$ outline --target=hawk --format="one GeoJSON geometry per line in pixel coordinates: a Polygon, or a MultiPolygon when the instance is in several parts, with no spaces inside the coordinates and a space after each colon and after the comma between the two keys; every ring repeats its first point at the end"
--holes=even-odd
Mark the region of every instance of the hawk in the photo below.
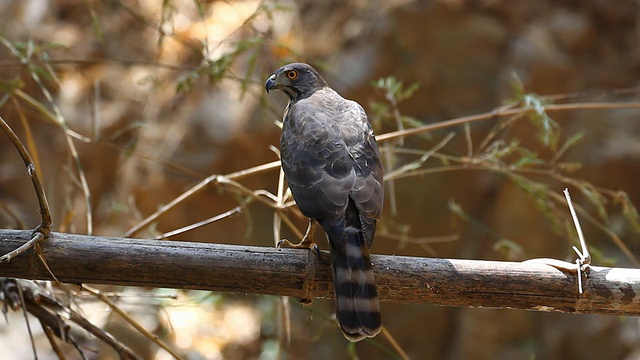
{"type": "Polygon", "coordinates": [[[357,102],[345,99],[330,87],[315,69],[305,63],[292,63],[282,67],[268,78],[265,85],[267,92],[275,89],[283,91],[291,99],[284,112],[282,133],[280,141],[281,161],[292,194],[302,213],[309,218],[309,226],[303,240],[296,246],[283,239],[284,245],[301,248],[314,246],[312,236],[317,224],[323,228],[329,239],[337,319],[345,337],[353,342],[377,335],[381,329],[381,320],[377,290],[369,254],[383,202],[383,176],[379,149],[365,111],[357,102]]]}

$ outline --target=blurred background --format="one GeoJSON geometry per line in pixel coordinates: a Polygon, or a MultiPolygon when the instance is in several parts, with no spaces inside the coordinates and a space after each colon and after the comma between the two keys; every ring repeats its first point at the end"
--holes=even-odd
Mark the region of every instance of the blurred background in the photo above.
{"type": "MultiPolygon", "coordinates": [[[[570,187],[596,265],[637,267],[639,221],[634,205],[640,203],[640,132],[639,111],[614,104],[637,101],[640,70],[640,18],[637,1],[469,1],[353,0],[349,1],[61,0],[0,0],[0,113],[35,154],[58,231],[119,237],[162,206],[211,175],[232,173],[277,160],[280,121],[287,102],[285,94],[265,94],[264,81],[274,70],[291,61],[310,62],[340,94],[363,104],[378,135],[493,110],[499,107],[532,109],[525,115],[498,117],[393,139],[382,143],[387,175],[385,209],[372,250],[376,254],[517,261],[544,256],[573,262],[576,238],[561,191],[570,187]],[[572,104],[567,111],[544,111],[551,104],[572,104]]],[[[289,343],[281,297],[103,286],[102,290],[120,295],[113,301],[187,359],[311,359],[400,358],[385,337],[349,344],[332,321],[333,299],[316,300],[306,309],[291,299],[289,343]]],[[[637,318],[382,303],[383,321],[402,349],[414,359],[640,359],[640,323],[637,318]]],[[[134,235],[149,238],[242,206],[241,213],[171,239],[273,247],[275,237],[296,237],[286,225],[274,236],[274,199],[212,185],[134,235]]],[[[33,228],[39,221],[37,203],[22,163],[12,144],[0,135],[0,227],[33,228]]],[[[91,295],[74,294],[69,304],[147,359],[168,359],[172,356],[144,338],[91,295]]],[[[0,323],[0,343],[7,358],[32,358],[31,344],[22,314],[10,312],[6,323],[0,323]]],[[[277,194],[280,173],[274,169],[237,180],[252,192],[277,194]]],[[[75,334],[90,359],[116,359],[115,353],[77,328],[75,334]]],[[[40,359],[56,358],[36,322],[31,325],[40,359]]],[[[293,206],[282,212],[302,232],[308,223],[293,206]]],[[[62,346],[70,358],[79,358],[71,346],[62,346]]],[[[321,233],[317,236],[320,247],[328,249],[321,233]]]]}

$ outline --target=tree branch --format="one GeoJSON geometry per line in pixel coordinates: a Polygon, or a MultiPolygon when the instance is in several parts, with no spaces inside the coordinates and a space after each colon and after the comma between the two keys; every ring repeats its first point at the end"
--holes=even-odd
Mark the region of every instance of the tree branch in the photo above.
{"type": "MultiPolygon", "coordinates": [[[[218,244],[100,237],[59,233],[52,233],[41,248],[49,266],[60,281],[71,283],[111,284],[115,285],[193,289],[290,296],[305,299],[332,297],[329,255],[323,251],[319,259],[304,250],[224,245],[218,244]]],[[[456,306],[524,309],[528,310],[627,315],[640,315],[640,269],[592,267],[583,282],[584,294],[578,294],[576,274],[562,271],[555,267],[535,262],[522,263],[372,255],[381,301],[389,301],[456,306]]],[[[29,251],[8,263],[0,265],[0,276],[51,280],[51,276],[33,251],[29,251]]],[[[30,239],[31,231],[0,230],[0,253],[9,251],[30,239]]]]}

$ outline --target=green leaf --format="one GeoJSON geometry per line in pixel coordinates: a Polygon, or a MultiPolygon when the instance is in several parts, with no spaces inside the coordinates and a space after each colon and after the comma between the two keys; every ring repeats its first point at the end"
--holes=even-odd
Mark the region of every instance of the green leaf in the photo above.
{"type": "Polygon", "coordinates": [[[622,212],[624,216],[629,222],[632,226],[635,231],[640,233],[640,217],[637,209],[630,199],[627,193],[623,191],[619,191],[616,195],[616,200],[621,203],[622,208],[622,212]]]}
{"type": "Polygon", "coordinates": [[[532,109],[534,111],[528,117],[532,122],[533,124],[537,126],[540,132],[537,136],[545,146],[553,150],[557,149],[557,145],[560,135],[560,127],[553,119],[546,114],[543,101],[535,94],[527,94],[522,97],[524,107],[532,109]]]}
{"type": "Polygon", "coordinates": [[[511,168],[516,169],[524,167],[531,165],[540,165],[545,163],[545,161],[539,158],[536,154],[532,152],[528,149],[523,148],[519,148],[518,151],[522,156],[516,160],[511,166],[511,168]]]}
{"type": "MultiPolygon", "coordinates": [[[[515,71],[511,73],[511,87],[515,97],[515,101],[521,101],[523,96],[525,95],[525,90],[521,80],[515,71]]],[[[514,100],[510,100],[509,102],[510,102],[514,100]]]]}
{"type": "Polygon", "coordinates": [[[585,182],[581,182],[580,190],[587,198],[596,208],[597,212],[601,219],[605,221],[609,218],[605,206],[607,201],[605,197],[593,187],[593,185],[585,182]]]}
{"type": "Polygon", "coordinates": [[[556,161],[562,157],[567,150],[575,145],[581,141],[584,137],[584,132],[578,132],[567,139],[560,148],[553,156],[550,161],[552,163],[556,162],[556,161]]]}
{"type": "Polygon", "coordinates": [[[191,71],[181,76],[177,79],[176,92],[179,93],[184,93],[189,92],[192,88],[195,81],[200,78],[200,74],[196,71],[191,71]]]}

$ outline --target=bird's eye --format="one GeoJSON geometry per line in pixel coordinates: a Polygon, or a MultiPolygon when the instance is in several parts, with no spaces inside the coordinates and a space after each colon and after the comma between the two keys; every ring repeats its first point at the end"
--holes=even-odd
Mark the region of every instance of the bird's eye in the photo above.
{"type": "Polygon", "coordinates": [[[294,70],[291,70],[287,72],[286,75],[288,79],[293,80],[297,78],[298,76],[298,72],[294,70]]]}

